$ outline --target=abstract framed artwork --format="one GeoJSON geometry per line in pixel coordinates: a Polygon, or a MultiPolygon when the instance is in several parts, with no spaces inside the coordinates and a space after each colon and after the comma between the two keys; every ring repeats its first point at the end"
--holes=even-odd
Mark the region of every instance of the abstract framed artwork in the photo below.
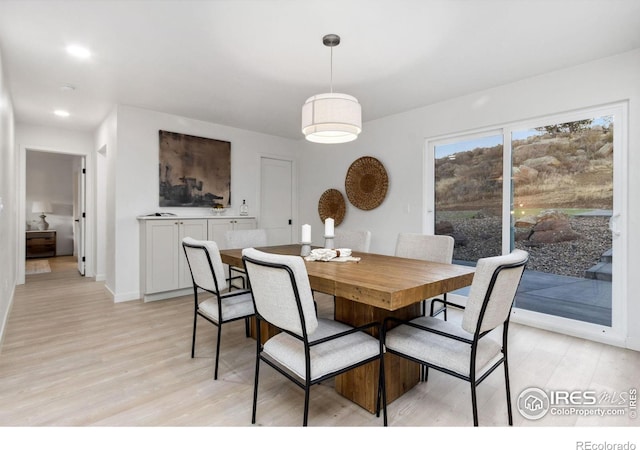
{"type": "Polygon", "coordinates": [[[231,203],[231,146],[231,142],[159,130],[159,207],[228,207],[231,203]]]}

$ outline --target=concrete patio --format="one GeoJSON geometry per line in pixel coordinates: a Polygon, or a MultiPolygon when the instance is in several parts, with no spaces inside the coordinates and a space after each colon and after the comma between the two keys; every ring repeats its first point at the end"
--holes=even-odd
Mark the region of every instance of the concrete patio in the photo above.
{"type": "MultiPolygon", "coordinates": [[[[611,326],[612,306],[611,281],[565,276],[526,270],[524,274],[516,296],[515,307],[546,314],[607,326],[611,326]]],[[[455,291],[453,293],[468,296],[469,287],[455,291]]],[[[460,260],[453,263],[465,263],[460,260]]]]}

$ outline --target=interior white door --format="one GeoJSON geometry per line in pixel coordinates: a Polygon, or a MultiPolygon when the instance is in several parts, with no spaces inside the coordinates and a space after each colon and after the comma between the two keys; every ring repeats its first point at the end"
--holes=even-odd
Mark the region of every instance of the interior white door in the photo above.
{"type": "Polygon", "coordinates": [[[74,192],[75,203],[74,208],[74,250],[76,251],[78,272],[83,276],[85,275],[85,238],[86,216],[85,198],[86,180],[86,162],[83,156],[80,162],[80,167],[77,174],[74,192]]]}
{"type": "Polygon", "coordinates": [[[293,184],[292,161],[265,157],[261,157],[260,220],[260,228],[266,229],[269,245],[281,245],[293,243],[292,231],[293,227],[293,184]]]}

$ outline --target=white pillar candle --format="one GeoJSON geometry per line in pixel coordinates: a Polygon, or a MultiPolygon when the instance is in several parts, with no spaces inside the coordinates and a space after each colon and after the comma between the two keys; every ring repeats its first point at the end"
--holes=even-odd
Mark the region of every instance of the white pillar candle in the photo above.
{"type": "Polygon", "coordinates": [[[325,221],[325,236],[334,236],[334,219],[332,218],[326,218],[325,221]]]}
{"type": "Polygon", "coordinates": [[[302,224],[301,238],[301,242],[306,243],[310,243],[311,241],[311,226],[308,224],[304,224],[303,226],[302,224]]]}

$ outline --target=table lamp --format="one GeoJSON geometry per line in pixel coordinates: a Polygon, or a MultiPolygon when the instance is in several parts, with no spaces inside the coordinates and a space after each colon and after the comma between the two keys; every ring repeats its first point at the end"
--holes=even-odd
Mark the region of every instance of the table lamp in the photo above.
{"type": "Polygon", "coordinates": [[[47,230],[49,227],[49,223],[47,223],[45,219],[46,217],[45,212],[51,212],[52,209],[50,203],[45,201],[34,201],[32,205],[32,212],[37,213],[41,213],[40,217],[41,221],[37,225],[39,230],[47,230]]]}

